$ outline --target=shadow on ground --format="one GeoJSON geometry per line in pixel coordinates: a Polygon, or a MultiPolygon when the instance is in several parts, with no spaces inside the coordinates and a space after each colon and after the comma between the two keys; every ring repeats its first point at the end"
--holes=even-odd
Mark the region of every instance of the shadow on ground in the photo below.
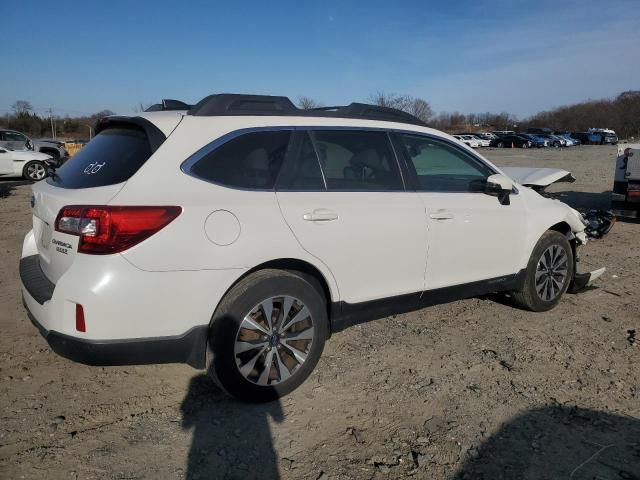
{"type": "Polygon", "coordinates": [[[186,480],[231,479],[277,479],[279,475],[277,456],[273,446],[269,423],[269,419],[276,422],[282,421],[282,410],[279,401],[263,404],[251,404],[234,401],[222,393],[206,375],[198,375],[191,380],[188,392],[181,406],[183,428],[193,430],[192,442],[188,456],[186,480]]]}
{"type": "Polygon", "coordinates": [[[607,191],[599,193],[590,192],[568,191],[562,191],[549,194],[552,196],[576,209],[592,209],[607,210],[611,209],[611,191],[607,191]]]}
{"type": "Polygon", "coordinates": [[[32,182],[24,180],[6,179],[0,178],[0,199],[5,198],[11,195],[15,187],[32,183],[32,182]]]}
{"type": "Polygon", "coordinates": [[[640,480],[640,419],[586,409],[550,406],[525,412],[502,426],[499,431],[482,444],[474,458],[466,462],[453,478],[456,480],[542,480],[546,479],[591,480],[640,480]]]}

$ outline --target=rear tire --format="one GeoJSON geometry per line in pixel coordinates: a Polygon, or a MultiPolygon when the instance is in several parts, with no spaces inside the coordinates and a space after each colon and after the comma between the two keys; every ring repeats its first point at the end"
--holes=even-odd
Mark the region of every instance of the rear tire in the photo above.
{"type": "Polygon", "coordinates": [[[529,147],[528,146],[526,143],[523,143],[521,147],[521,148],[525,149],[529,147]]]}
{"type": "Polygon", "coordinates": [[[228,394],[238,399],[250,402],[266,402],[274,400],[293,391],[311,374],[321,355],[328,332],[328,320],[326,299],[321,287],[313,277],[301,272],[268,269],[256,272],[241,280],[228,292],[219,305],[213,317],[209,335],[207,369],[210,376],[228,394]]]}
{"type": "Polygon", "coordinates": [[[504,144],[503,142],[499,142],[497,145],[498,148],[504,148],[504,144]]]}
{"type": "Polygon", "coordinates": [[[550,310],[558,304],[562,296],[567,290],[573,278],[575,265],[573,251],[570,244],[565,235],[551,230],[544,233],[534,248],[526,269],[524,285],[523,290],[511,292],[512,297],[517,306],[531,311],[540,312],[550,310]]]}

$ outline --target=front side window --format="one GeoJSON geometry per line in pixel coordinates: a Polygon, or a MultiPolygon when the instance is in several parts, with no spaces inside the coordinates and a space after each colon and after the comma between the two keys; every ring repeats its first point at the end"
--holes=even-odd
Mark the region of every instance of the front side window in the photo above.
{"type": "Polygon", "coordinates": [[[417,178],[416,189],[420,191],[441,192],[480,192],[484,191],[487,177],[494,173],[490,168],[449,143],[435,139],[416,135],[404,134],[398,134],[399,140],[406,150],[410,161],[408,167],[414,169],[417,178]]]}
{"type": "Polygon", "coordinates": [[[191,173],[205,180],[231,187],[250,189],[272,189],[285,157],[291,135],[291,131],[260,131],[245,134],[230,140],[206,155],[191,167],[191,173]]]}
{"type": "Polygon", "coordinates": [[[332,191],[395,191],[404,189],[402,180],[393,151],[390,146],[387,133],[379,131],[335,130],[316,130],[310,132],[317,155],[326,182],[327,190],[332,191]]]}

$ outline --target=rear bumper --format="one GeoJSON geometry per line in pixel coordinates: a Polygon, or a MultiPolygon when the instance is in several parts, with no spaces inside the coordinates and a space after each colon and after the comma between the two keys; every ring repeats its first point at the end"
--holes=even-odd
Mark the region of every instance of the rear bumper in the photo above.
{"type": "Polygon", "coordinates": [[[33,323],[55,352],[66,358],[89,365],[124,365],[162,363],[186,363],[197,368],[204,368],[209,322],[219,300],[243,271],[239,269],[159,272],[143,271],[132,265],[120,255],[98,256],[78,255],[72,264],[54,284],[44,273],[37,251],[33,231],[25,237],[20,267],[23,301],[33,323]],[[75,312],[77,303],[83,306],[86,323],[86,333],[76,330],[75,312]]]}
{"type": "Polygon", "coordinates": [[[171,337],[115,340],[90,340],[74,337],[44,328],[37,320],[29,310],[26,301],[23,302],[30,320],[50,346],[53,351],[64,358],[83,364],[97,366],[137,365],[171,363],[185,363],[195,368],[205,368],[205,357],[208,325],[194,327],[183,335],[171,337]]]}

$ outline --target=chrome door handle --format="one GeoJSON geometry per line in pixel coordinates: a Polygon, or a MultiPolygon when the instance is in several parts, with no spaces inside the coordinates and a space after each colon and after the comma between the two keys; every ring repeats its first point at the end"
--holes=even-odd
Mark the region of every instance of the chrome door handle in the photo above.
{"type": "Polygon", "coordinates": [[[430,219],[443,220],[449,220],[454,218],[454,216],[450,211],[444,210],[439,210],[429,214],[430,219]]]}
{"type": "Polygon", "coordinates": [[[338,214],[328,211],[320,210],[316,210],[311,213],[307,213],[302,216],[305,221],[322,222],[327,221],[332,221],[338,219],[338,214]]]}

